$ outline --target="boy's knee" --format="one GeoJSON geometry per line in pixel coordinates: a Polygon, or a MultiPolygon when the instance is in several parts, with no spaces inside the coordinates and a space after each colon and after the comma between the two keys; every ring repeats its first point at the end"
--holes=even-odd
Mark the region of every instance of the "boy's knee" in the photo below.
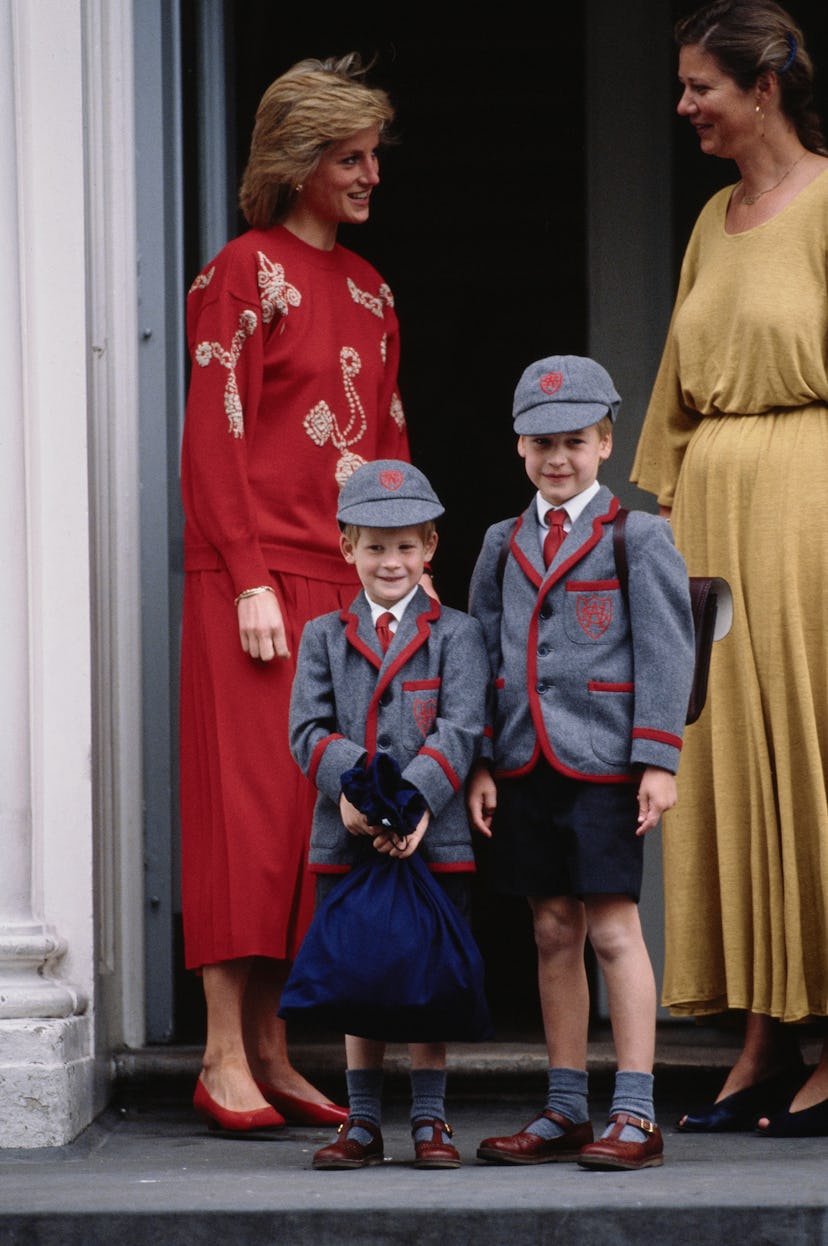
{"type": "Polygon", "coordinates": [[[559,903],[550,901],[533,906],[533,925],[535,942],[539,952],[546,954],[568,950],[582,946],[585,938],[586,930],[582,911],[579,905],[576,909],[571,903],[559,903]]]}

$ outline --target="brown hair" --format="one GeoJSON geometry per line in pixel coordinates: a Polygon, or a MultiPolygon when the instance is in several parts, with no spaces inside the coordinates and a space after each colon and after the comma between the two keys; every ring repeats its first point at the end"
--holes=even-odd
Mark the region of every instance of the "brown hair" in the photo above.
{"type": "MultiPolygon", "coordinates": [[[[417,531],[421,538],[423,545],[427,545],[432,536],[436,531],[436,523],[431,519],[418,524],[402,525],[406,527],[410,527],[417,531]]],[[[369,525],[360,525],[349,523],[340,525],[342,534],[353,546],[357,545],[361,533],[367,529],[369,525]]],[[[383,525],[379,525],[381,529],[386,530],[383,525]]]]}
{"type": "Polygon", "coordinates": [[[809,150],[828,156],[821,122],[813,103],[814,69],[800,28],[787,11],[773,0],[714,0],[678,22],[675,28],[675,40],[679,47],[696,45],[714,57],[723,71],[743,90],[749,90],[763,73],[774,71],[779,84],[781,109],[796,129],[800,142],[809,150]]]}
{"type": "Polygon", "coordinates": [[[255,228],[268,228],[285,218],[295,195],[297,185],[312,173],[327,148],[374,124],[384,139],[395,112],[385,90],[367,86],[363,79],[369,67],[364,67],[358,53],[353,52],[340,58],[300,60],[272,83],[264,93],[257,109],[249,157],[240,185],[239,204],[248,223],[255,228]]]}

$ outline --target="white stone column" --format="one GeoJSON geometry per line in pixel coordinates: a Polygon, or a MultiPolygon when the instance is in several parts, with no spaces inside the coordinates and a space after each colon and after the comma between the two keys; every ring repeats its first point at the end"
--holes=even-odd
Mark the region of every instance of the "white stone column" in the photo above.
{"type": "Polygon", "coordinates": [[[74,1136],[92,1116],[94,1059],[89,999],[93,981],[89,563],[87,506],[84,224],[81,8],[79,0],[0,0],[0,365],[5,399],[0,405],[0,548],[2,555],[0,698],[0,852],[0,1146],[54,1146],[74,1136]]]}

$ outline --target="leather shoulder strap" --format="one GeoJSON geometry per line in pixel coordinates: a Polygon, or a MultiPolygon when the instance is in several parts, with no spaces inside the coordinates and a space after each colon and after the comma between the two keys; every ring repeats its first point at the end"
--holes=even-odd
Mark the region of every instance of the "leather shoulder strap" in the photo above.
{"type": "Polygon", "coordinates": [[[616,568],[621,589],[625,599],[628,599],[628,567],[625,538],[625,527],[628,512],[626,508],[619,507],[613,525],[613,549],[616,568]]]}

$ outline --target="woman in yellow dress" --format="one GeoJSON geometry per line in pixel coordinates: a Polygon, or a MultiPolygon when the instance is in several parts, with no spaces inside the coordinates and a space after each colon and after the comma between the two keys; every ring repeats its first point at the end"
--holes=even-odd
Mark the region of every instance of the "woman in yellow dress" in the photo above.
{"type": "Polygon", "coordinates": [[[746,1012],[745,1043],[715,1102],[682,1116],[678,1127],[689,1132],[752,1129],[775,1136],[828,1135],[828,1040],[814,1069],[803,1068],[796,1024],[828,1015],[828,524],[828,151],[811,102],[813,70],[799,27],[773,0],[717,0],[678,23],[680,113],[695,128],[703,153],[735,161],[740,179],[712,196],[701,212],[688,243],[668,336],[634,463],[632,480],[657,497],[692,574],[725,576],[733,589],[734,619],[730,634],[714,647],[707,709],[687,731],[679,774],[679,802],[664,822],[665,932],[664,1003],[677,1015],[707,1015],[733,1009],[746,1012]]]}

